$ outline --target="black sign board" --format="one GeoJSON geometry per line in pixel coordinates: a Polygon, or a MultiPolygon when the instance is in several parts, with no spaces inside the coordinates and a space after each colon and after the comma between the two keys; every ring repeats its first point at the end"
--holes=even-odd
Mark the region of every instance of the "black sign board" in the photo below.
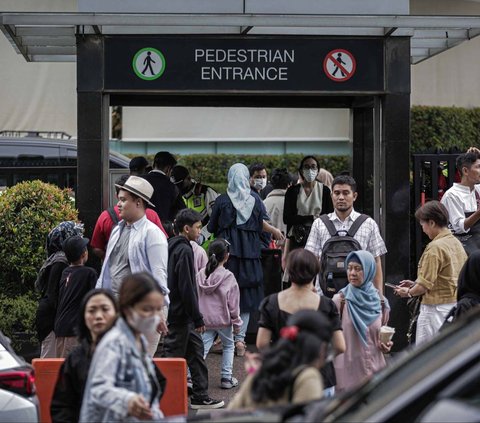
{"type": "Polygon", "coordinates": [[[241,38],[237,37],[163,37],[116,36],[105,38],[105,91],[210,92],[258,92],[281,93],[293,92],[368,93],[384,92],[384,44],[381,38],[356,38],[274,37],[241,38]]]}

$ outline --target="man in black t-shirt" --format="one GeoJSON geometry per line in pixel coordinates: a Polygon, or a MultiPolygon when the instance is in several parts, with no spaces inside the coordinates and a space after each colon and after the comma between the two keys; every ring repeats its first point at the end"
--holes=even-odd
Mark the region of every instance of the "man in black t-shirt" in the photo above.
{"type": "Polygon", "coordinates": [[[98,277],[95,270],[84,265],[88,258],[88,251],[87,246],[90,239],[79,236],[72,236],[65,241],[63,245],[63,250],[70,265],[63,271],[60,283],[57,308],[54,325],[54,330],[56,338],[56,357],[61,358],[65,358],[78,344],[77,338],[75,332],[79,313],[80,305],[85,294],[94,288],[98,277]]]}

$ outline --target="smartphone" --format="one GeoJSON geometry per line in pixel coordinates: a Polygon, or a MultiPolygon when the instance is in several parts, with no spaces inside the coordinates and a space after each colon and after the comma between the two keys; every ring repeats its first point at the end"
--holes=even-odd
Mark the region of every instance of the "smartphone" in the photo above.
{"type": "Polygon", "coordinates": [[[385,286],[395,289],[398,288],[400,288],[400,286],[396,284],[389,283],[385,283],[385,286]]]}

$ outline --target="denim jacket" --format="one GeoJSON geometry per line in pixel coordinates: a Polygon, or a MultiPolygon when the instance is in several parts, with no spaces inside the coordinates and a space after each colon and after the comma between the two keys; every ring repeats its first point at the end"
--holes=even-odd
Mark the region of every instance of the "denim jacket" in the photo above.
{"type": "MultiPolygon", "coordinates": [[[[80,422],[135,422],[140,420],[128,415],[128,403],[134,395],[141,394],[148,403],[151,399],[152,389],[149,374],[155,378],[154,363],[147,354],[146,341],[142,335],[143,352],[138,351],[135,341],[135,336],[124,320],[120,317],[113,328],[103,337],[96,349],[93,357],[84,394],[80,417],[80,422]]],[[[163,414],[159,407],[159,400],[161,392],[160,387],[151,404],[153,420],[163,419],[163,414]]]]}
{"type": "MultiPolygon", "coordinates": [[[[128,247],[128,255],[131,273],[145,272],[149,272],[154,278],[168,293],[167,274],[168,252],[168,245],[166,237],[158,227],[144,216],[132,225],[128,247]]],[[[125,226],[123,219],[112,231],[110,239],[108,243],[105,259],[102,268],[101,273],[96,285],[96,288],[112,289],[110,273],[110,256],[114,247],[118,240],[121,232],[125,226]]],[[[165,304],[169,305],[169,298],[167,294],[165,297],[165,304]]]]}

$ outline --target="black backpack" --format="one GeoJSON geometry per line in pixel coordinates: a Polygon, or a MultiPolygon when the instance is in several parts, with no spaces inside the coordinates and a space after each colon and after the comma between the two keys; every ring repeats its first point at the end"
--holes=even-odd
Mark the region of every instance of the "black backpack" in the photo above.
{"type": "Polygon", "coordinates": [[[114,207],[109,207],[107,210],[108,213],[113,223],[113,227],[114,227],[118,224],[119,220],[119,219],[114,209],[114,207]]]}
{"type": "Polygon", "coordinates": [[[332,298],[337,292],[345,287],[348,283],[345,265],[345,260],[348,254],[352,251],[357,251],[362,249],[360,243],[353,237],[368,216],[362,213],[354,222],[345,236],[339,235],[334,225],[327,215],[321,215],[320,218],[328,230],[331,236],[325,243],[322,249],[320,264],[320,286],[325,296],[332,298]]]}

